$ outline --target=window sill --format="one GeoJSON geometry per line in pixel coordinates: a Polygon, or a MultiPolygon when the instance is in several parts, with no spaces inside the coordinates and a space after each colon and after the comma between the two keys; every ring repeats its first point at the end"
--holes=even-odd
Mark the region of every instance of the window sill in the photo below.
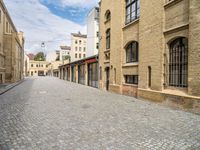
{"type": "Polygon", "coordinates": [[[168,1],[164,6],[165,10],[166,9],[170,7],[173,6],[178,3],[182,1],[183,0],[170,0],[172,1],[168,1]]]}
{"type": "Polygon", "coordinates": [[[129,23],[125,24],[125,26],[121,29],[125,29],[132,25],[139,23],[139,18],[136,19],[129,23]]]}
{"type": "Polygon", "coordinates": [[[110,49],[106,49],[105,51],[104,49],[104,53],[106,53],[110,52],[110,49]]]}
{"type": "Polygon", "coordinates": [[[122,68],[123,67],[135,67],[139,65],[139,63],[137,62],[133,62],[135,63],[129,63],[123,64],[122,68]]]}
{"type": "Polygon", "coordinates": [[[133,84],[123,83],[124,86],[127,86],[138,87],[138,84],[133,84]]]}
{"type": "Polygon", "coordinates": [[[0,52],[0,56],[6,57],[5,56],[4,52],[0,52]]]}
{"type": "Polygon", "coordinates": [[[104,60],[104,63],[110,63],[110,60],[104,60]]]}
{"type": "Polygon", "coordinates": [[[105,21],[104,24],[106,24],[112,20],[110,19],[109,19],[105,21]]]}

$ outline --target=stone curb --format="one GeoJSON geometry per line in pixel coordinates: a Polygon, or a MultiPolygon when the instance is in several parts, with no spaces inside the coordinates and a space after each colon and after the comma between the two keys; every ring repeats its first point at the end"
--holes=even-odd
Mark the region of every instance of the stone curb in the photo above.
{"type": "Polygon", "coordinates": [[[15,83],[8,85],[3,89],[0,89],[0,95],[4,95],[3,94],[17,86],[23,82],[24,82],[24,79],[21,80],[15,83]]]}

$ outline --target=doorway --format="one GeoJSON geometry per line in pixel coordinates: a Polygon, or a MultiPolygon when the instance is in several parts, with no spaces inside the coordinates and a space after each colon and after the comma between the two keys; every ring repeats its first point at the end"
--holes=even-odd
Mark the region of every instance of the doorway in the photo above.
{"type": "Polygon", "coordinates": [[[0,74],[0,84],[4,83],[3,82],[3,76],[4,75],[0,74]]]}
{"type": "Polygon", "coordinates": [[[105,69],[106,73],[106,90],[109,91],[109,87],[110,79],[110,68],[108,67],[105,69]]]}

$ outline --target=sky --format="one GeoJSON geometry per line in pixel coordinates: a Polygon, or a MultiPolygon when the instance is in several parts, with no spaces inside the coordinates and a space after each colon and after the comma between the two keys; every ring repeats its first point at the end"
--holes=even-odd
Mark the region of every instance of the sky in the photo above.
{"type": "Polygon", "coordinates": [[[71,41],[70,33],[76,33],[79,31],[82,33],[86,33],[86,22],[88,13],[93,7],[98,6],[98,0],[3,0],[13,21],[18,31],[23,31],[25,36],[25,51],[28,53],[32,52],[36,53],[43,50],[46,54],[50,51],[58,50],[60,45],[70,45],[71,41]],[[45,48],[41,48],[41,42],[45,42],[45,48]]]}

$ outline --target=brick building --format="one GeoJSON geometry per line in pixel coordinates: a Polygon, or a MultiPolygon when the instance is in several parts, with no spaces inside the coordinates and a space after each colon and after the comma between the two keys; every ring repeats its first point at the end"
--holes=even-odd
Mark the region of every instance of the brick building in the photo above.
{"type": "Polygon", "coordinates": [[[113,0],[101,0],[100,5],[100,50],[99,54],[100,76],[100,88],[106,90],[141,98],[148,99],[160,102],[164,102],[168,105],[179,106],[179,104],[185,108],[200,109],[199,105],[200,97],[200,16],[200,5],[199,0],[153,0],[149,1],[145,0],[121,0],[117,1],[113,0]]]}
{"type": "Polygon", "coordinates": [[[17,30],[9,14],[7,9],[4,4],[2,0],[0,0],[0,83],[6,83],[15,82],[21,80],[23,77],[23,68],[24,58],[23,60],[24,54],[24,41],[23,32],[17,32],[17,30]]]}

